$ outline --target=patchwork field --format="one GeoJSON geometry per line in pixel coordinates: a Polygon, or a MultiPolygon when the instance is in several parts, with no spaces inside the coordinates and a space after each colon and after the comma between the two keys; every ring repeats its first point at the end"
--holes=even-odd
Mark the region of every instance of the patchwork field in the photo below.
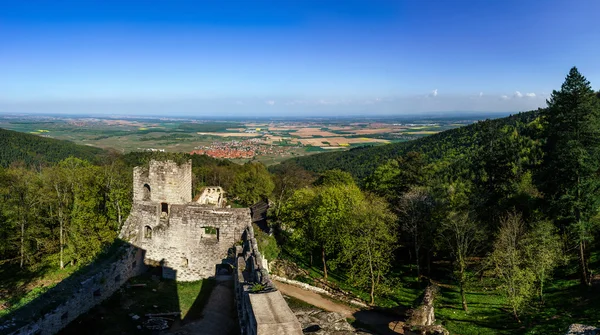
{"type": "Polygon", "coordinates": [[[388,143],[391,141],[382,139],[357,138],[331,137],[318,138],[302,139],[297,140],[304,145],[323,146],[330,146],[334,147],[339,146],[348,146],[351,144],[381,143],[388,143]]]}
{"type": "Polygon", "coordinates": [[[343,150],[362,145],[380,145],[391,142],[406,141],[474,122],[475,120],[452,119],[431,121],[389,119],[391,120],[362,121],[331,119],[308,119],[281,121],[266,120],[261,122],[202,120],[179,118],[163,118],[67,117],[42,115],[32,116],[0,114],[0,128],[35,134],[41,136],[67,140],[86,145],[115,150],[119,152],[142,151],[197,152],[218,155],[222,158],[231,158],[242,153],[246,159],[233,159],[241,164],[249,159],[256,159],[267,164],[274,164],[291,157],[311,154],[327,150],[343,150]]]}

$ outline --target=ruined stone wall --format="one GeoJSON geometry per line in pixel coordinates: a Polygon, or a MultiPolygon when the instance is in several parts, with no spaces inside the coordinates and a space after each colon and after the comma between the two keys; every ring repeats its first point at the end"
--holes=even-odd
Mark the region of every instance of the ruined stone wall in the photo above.
{"type": "Polygon", "coordinates": [[[218,207],[222,207],[225,200],[224,196],[224,192],[222,188],[217,186],[210,186],[203,189],[196,202],[199,204],[212,205],[218,207]]]}
{"type": "Polygon", "coordinates": [[[191,161],[180,165],[172,161],[159,161],[151,160],[148,166],[139,167],[135,167],[133,173],[133,184],[134,202],[148,201],[157,202],[164,202],[170,204],[184,204],[192,201],[192,168],[191,161]],[[151,190],[145,190],[145,184],[151,190]],[[149,193],[149,198],[147,197],[147,193],[149,193]]]}
{"type": "Polygon", "coordinates": [[[117,290],[129,279],[142,273],[147,270],[143,261],[144,251],[131,245],[124,245],[117,252],[114,259],[110,259],[99,264],[93,264],[87,267],[89,271],[69,277],[29,304],[0,320],[0,334],[19,335],[50,335],[55,334],[79,316],[112,295],[117,290]]]}
{"type": "Polygon", "coordinates": [[[208,207],[193,203],[184,205],[171,205],[168,218],[160,217],[160,205],[145,202],[134,204],[130,215],[122,231],[122,237],[146,251],[146,260],[153,262],[158,262],[164,266],[163,276],[180,281],[193,281],[214,276],[217,264],[221,264],[223,259],[227,258],[228,249],[241,240],[243,231],[251,224],[249,209],[220,209],[208,207]],[[147,233],[151,228],[151,234],[147,233]]]}
{"type": "Polygon", "coordinates": [[[244,241],[243,246],[236,246],[236,255],[234,277],[234,289],[239,322],[242,335],[265,335],[278,334],[299,335],[303,334],[300,323],[287,304],[280,292],[276,290],[269,277],[268,271],[263,266],[263,258],[258,249],[258,245],[254,235],[253,228],[251,224],[244,233],[244,241]],[[262,284],[267,290],[263,292],[251,292],[256,283],[262,284]]]}

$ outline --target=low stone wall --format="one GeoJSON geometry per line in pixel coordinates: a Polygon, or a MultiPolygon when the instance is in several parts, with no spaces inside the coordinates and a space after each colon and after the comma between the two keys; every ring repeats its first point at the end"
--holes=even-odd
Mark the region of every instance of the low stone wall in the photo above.
{"type": "Polygon", "coordinates": [[[235,246],[236,255],[234,277],[234,285],[236,302],[238,313],[238,318],[242,335],[263,335],[278,334],[301,335],[302,331],[301,325],[283,298],[280,292],[276,290],[269,276],[268,272],[263,266],[263,258],[258,249],[258,245],[254,235],[254,228],[250,225],[244,232],[244,241],[243,246],[235,246]],[[252,292],[255,285],[263,287],[262,292],[252,292]]]}
{"type": "Polygon", "coordinates": [[[92,264],[83,269],[80,274],[75,274],[61,282],[35,300],[16,311],[0,319],[0,334],[19,335],[50,335],[55,334],[79,316],[109,297],[115,292],[129,279],[146,271],[144,263],[144,251],[131,245],[127,244],[119,247],[112,257],[102,262],[92,264]]]}

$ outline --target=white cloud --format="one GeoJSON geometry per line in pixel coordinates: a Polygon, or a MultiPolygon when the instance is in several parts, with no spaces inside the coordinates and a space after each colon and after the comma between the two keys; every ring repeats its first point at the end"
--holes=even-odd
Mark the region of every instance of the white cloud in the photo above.
{"type": "Polygon", "coordinates": [[[510,98],[506,95],[502,95],[501,98],[503,100],[507,100],[510,98]]]}
{"type": "Polygon", "coordinates": [[[270,105],[272,105],[270,106],[275,105],[275,101],[273,100],[268,100],[267,102],[266,100],[266,104],[270,105]]]}
{"type": "Polygon", "coordinates": [[[536,94],[534,93],[526,93],[525,96],[528,97],[536,97],[536,94]]]}
{"type": "Polygon", "coordinates": [[[438,94],[438,89],[434,89],[430,94],[429,96],[434,97],[436,97],[438,94]]]}
{"type": "Polygon", "coordinates": [[[523,96],[523,94],[521,92],[517,91],[515,91],[514,96],[518,98],[524,97],[523,96]]]}
{"type": "Polygon", "coordinates": [[[480,92],[478,96],[481,97],[483,97],[483,92],[480,92]]]}

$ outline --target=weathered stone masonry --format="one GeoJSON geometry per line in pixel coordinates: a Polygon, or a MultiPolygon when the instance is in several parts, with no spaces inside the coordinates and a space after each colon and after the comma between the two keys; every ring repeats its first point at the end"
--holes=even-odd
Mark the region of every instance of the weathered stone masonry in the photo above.
{"type": "Polygon", "coordinates": [[[205,207],[197,204],[177,205],[171,205],[168,218],[161,220],[159,204],[143,203],[134,205],[132,212],[126,223],[127,229],[123,231],[123,238],[146,251],[146,261],[157,262],[163,265],[163,276],[180,281],[192,281],[210,277],[215,275],[216,265],[221,263],[227,256],[228,249],[241,240],[243,231],[250,223],[250,209],[224,209],[205,207]]]}
{"type": "Polygon", "coordinates": [[[133,173],[133,198],[134,202],[148,201],[171,204],[185,204],[192,201],[192,168],[191,161],[183,164],[178,164],[172,161],[159,161],[151,160],[148,166],[135,167],[133,173]]]}
{"type": "Polygon", "coordinates": [[[36,300],[32,306],[28,305],[0,320],[0,334],[19,335],[50,335],[55,334],[79,316],[112,295],[130,278],[146,271],[143,260],[144,256],[144,251],[130,245],[124,245],[118,249],[113,257],[99,264],[95,263],[87,267],[88,271],[69,277],[36,300]]]}
{"type": "Polygon", "coordinates": [[[216,265],[221,263],[227,257],[228,249],[242,239],[242,233],[251,224],[250,209],[219,208],[220,203],[214,204],[191,202],[191,161],[179,165],[171,161],[163,162],[151,161],[148,167],[135,167],[134,172],[134,202],[132,210],[121,232],[121,237],[146,251],[146,261],[163,265],[163,277],[184,281],[193,281],[214,276],[216,272],[216,265]]]}

